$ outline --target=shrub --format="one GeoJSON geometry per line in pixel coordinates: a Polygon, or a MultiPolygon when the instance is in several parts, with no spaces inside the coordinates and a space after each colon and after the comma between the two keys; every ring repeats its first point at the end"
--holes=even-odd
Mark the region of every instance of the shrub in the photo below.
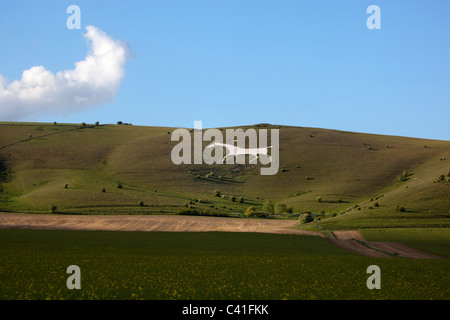
{"type": "Polygon", "coordinates": [[[397,175],[397,180],[403,182],[401,181],[405,181],[409,180],[409,176],[413,175],[411,174],[413,173],[409,173],[407,170],[403,170],[402,173],[397,175]]]}
{"type": "Polygon", "coordinates": [[[251,206],[252,207],[248,207],[245,211],[244,214],[246,217],[250,217],[254,215],[257,212],[255,207],[251,206]]]}
{"type": "Polygon", "coordinates": [[[287,208],[286,204],[282,203],[277,203],[275,206],[275,213],[278,214],[285,213],[287,212],[287,208]]]}
{"type": "Polygon", "coordinates": [[[138,205],[141,207],[145,206],[144,205],[144,202],[142,201],[140,201],[138,205]]]}
{"type": "Polygon", "coordinates": [[[321,196],[317,196],[316,199],[316,201],[320,203],[321,201],[322,203],[322,197],[321,196]]]}
{"type": "Polygon", "coordinates": [[[56,127],[57,123],[56,120],[55,122],[54,120],[53,125],[55,125],[56,127]]]}
{"type": "Polygon", "coordinates": [[[68,184],[65,184],[64,188],[67,189],[68,189],[68,184]]]}
{"type": "Polygon", "coordinates": [[[185,209],[181,210],[178,214],[181,215],[199,215],[199,212],[197,210],[193,209],[185,209]]]}
{"type": "Polygon", "coordinates": [[[236,197],[234,196],[233,196],[229,199],[233,202],[237,201],[236,200],[236,197]]]}
{"type": "Polygon", "coordinates": [[[377,202],[375,202],[374,205],[374,207],[379,207],[379,203],[377,202]]]}
{"type": "Polygon", "coordinates": [[[220,197],[221,196],[221,192],[219,190],[215,190],[214,193],[214,194],[216,197],[220,197]]]}
{"type": "Polygon", "coordinates": [[[120,189],[122,188],[122,184],[120,182],[117,187],[120,189]]]}
{"type": "Polygon", "coordinates": [[[403,212],[407,211],[406,210],[403,206],[397,206],[396,209],[396,211],[403,212]]]}
{"type": "Polygon", "coordinates": [[[52,205],[51,208],[51,212],[54,213],[56,212],[57,208],[57,206],[56,205],[52,205]]]}
{"type": "Polygon", "coordinates": [[[267,199],[264,203],[262,208],[263,212],[270,213],[270,214],[274,214],[275,210],[274,209],[274,205],[271,201],[267,199]]]}
{"type": "Polygon", "coordinates": [[[81,127],[85,128],[87,126],[85,122],[83,122],[82,124],[81,122],[81,127]]]}
{"type": "Polygon", "coordinates": [[[96,124],[94,125],[99,126],[99,121],[98,121],[94,123],[96,124]]]}
{"type": "Polygon", "coordinates": [[[294,209],[292,208],[294,207],[288,207],[287,209],[287,213],[292,214],[294,209]]]}
{"type": "Polygon", "coordinates": [[[104,189],[103,187],[102,192],[105,193],[106,191],[105,187],[104,189]]]}
{"type": "Polygon", "coordinates": [[[117,124],[118,125],[122,125],[124,123],[122,121],[118,121],[117,124]]]}
{"type": "Polygon", "coordinates": [[[238,199],[238,203],[244,203],[244,199],[241,195],[241,197],[238,197],[237,201],[238,199]]]}
{"type": "Polygon", "coordinates": [[[260,212],[257,211],[255,207],[252,206],[252,207],[247,208],[244,214],[247,217],[254,217],[265,218],[268,216],[264,213],[260,212]]]}
{"type": "Polygon", "coordinates": [[[299,218],[300,223],[304,224],[307,223],[312,222],[314,219],[311,214],[312,213],[306,213],[302,214],[299,218]]]}

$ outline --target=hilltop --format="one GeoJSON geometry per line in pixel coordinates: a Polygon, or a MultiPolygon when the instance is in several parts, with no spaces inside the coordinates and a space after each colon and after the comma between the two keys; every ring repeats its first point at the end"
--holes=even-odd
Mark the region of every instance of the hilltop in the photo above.
{"type": "Polygon", "coordinates": [[[266,200],[284,204],[293,211],[268,217],[297,219],[300,214],[310,212],[315,221],[304,226],[318,226],[331,229],[336,228],[408,226],[450,226],[450,141],[444,141],[359,133],[334,130],[261,124],[242,128],[279,129],[280,143],[280,171],[274,176],[260,176],[260,165],[174,165],[170,157],[172,148],[178,143],[171,141],[171,134],[175,128],[123,125],[102,125],[1,122],[0,127],[0,185],[0,211],[8,212],[78,214],[177,214],[184,210],[185,214],[204,214],[226,216],[241,216],[250,205],[260,212],[266,200]]]}

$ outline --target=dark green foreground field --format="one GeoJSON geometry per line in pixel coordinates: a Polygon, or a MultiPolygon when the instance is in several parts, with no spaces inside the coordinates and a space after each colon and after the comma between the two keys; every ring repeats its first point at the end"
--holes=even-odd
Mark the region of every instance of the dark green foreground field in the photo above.
{"type": "MultiPolygon", "coordinates": [[[[66,231],[0,230],[0,299],[450,299],[449,259],[370,258],[356,255],[329,244],[325,239],[314,236],[303,236],[247,233],[194,233],[66,231]],[[374,264],[381,268],[381,290],[370,290],[366,287],[367,267],[374,264]],[[66,285],[68,265],[78,265],[81,269],[81,290],[68,290],[66,285]]],[[[442,236],[448,241],[448,235],[438,231],[437,238],[430,234],[424,241],[440,253],[449,253],[447,248],[432,245],[442,236]]]]}

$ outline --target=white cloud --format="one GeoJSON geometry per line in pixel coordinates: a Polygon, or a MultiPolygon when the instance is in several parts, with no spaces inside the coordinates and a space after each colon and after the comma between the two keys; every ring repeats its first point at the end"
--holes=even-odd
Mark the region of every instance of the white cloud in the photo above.
{"type": "Polygon", "coordinates": [[[99,29],[93,26],[87,26],[85,36],[90,42],[90,49],[84,60],[75,63],[75,69],[59,71],[55,74],[41,66],[35,66],[23,71],[21,79],[9,83],[0,73],[0,120],[4,121],[11,120],[21,120],[32,119],[45,114],[63,115],[80,111],[81,109],[91,106],[98,106],[113,100],[120,86],[120,82],[125,75],[124,66],[129,56],[127,46],[120,41],[115,40],[99,29]]]}

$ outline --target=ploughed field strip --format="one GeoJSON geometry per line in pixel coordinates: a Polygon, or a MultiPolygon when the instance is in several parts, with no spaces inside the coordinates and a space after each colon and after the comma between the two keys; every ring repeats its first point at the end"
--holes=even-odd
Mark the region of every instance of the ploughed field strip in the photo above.
{"type": "MultiPolygon", "coordinates": [[[[92,230],[115,231],[196,232],[244,232],[267,233],[302,235],[312,235],[326,237],[321,233],[307,230],[293,229],[297,224],[295,220],[263,220],[213,217],[145,215],[121,216],[110,216],[94,215],[90,216],[68,215],[53,215],[0,213],[0,229],[34,229],[57,230],[92,230]]],[[[374,257],[393,257],[397,256],[411,258],[440,258],[439,256],[412,248],[398,242],[381,242],[365,241],[359,231],[334,231],[335,240],[327,237],[327,241],[344,249],[360,255],[374,257]]]]}
{"type": "Polygon", "coordinates": [[[82,216],[76,215],[21,214],[7,213],[0,213],[0,229],[33,229],[66,230],[93,230],[116,231],[158,231],[181,232],[206,232],[210,231],[225,232],[245,232],[311,235],[323,236],[321,233],[312,231],[303,230],[288,228],[297,225],[297,221],[291,220],[272,220],[211,217],[187,216],[138,215],[120,216],[90,215],[82,216]]]}

